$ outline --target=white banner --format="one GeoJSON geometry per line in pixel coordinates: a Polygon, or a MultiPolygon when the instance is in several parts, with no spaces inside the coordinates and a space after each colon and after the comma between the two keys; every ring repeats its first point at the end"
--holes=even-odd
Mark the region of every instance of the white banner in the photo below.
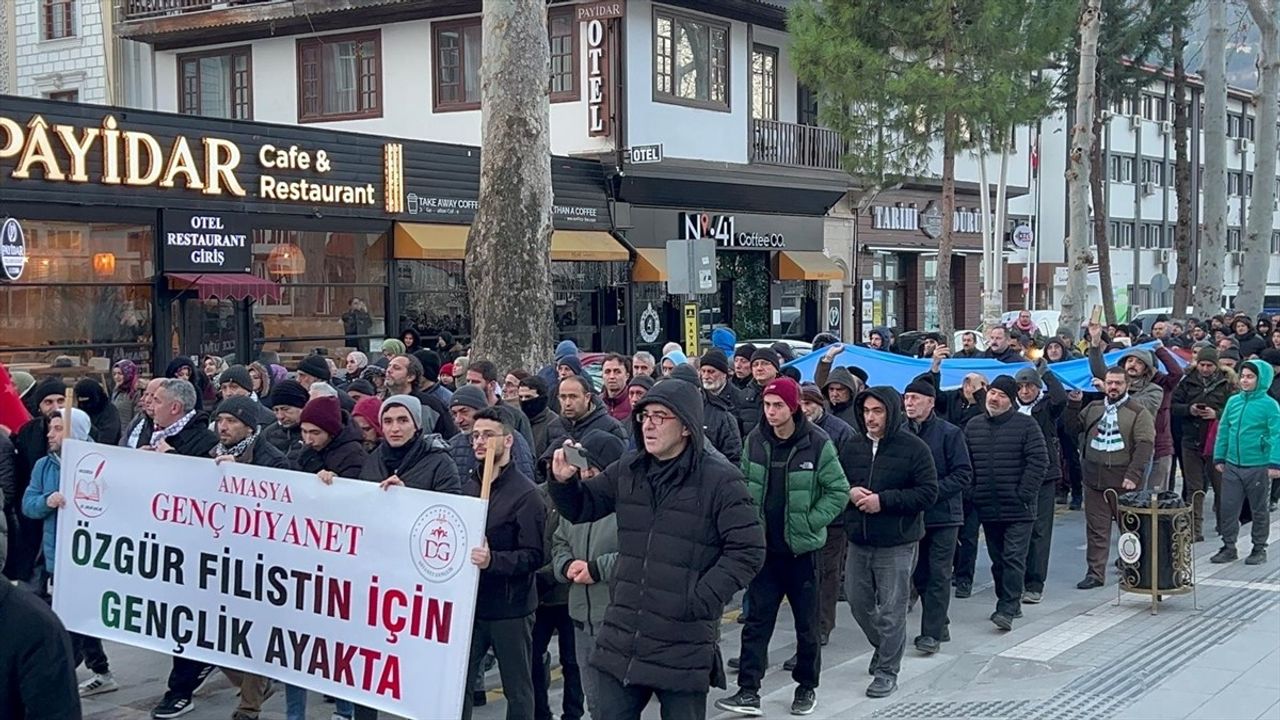
{"type": "Polygon", "coordinates": [[[479,499],[394,487],[384,492],[374,483],[337,479],[331,487],[305,474],[72,441],[64,445],[61,490],[68,502],[59,515],[53,608],[69,630],[268,677],[406,717],[439,718],[460,716],[479,572],[468,556],[484,535],[486,504],[479,499]]]}

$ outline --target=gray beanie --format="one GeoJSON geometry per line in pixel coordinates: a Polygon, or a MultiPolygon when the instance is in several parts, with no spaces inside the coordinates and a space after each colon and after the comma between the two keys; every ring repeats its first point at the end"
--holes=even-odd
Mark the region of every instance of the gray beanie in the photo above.
{"type": "Polygon", "coordinates": [[[470,385],[465,385],[454,392],[451,400],[450,407],[455,407],[460,406],[480,410],[489,406],[484,393],[480,388],[470,385]]]}
{"type": "Polygon", "coordinates": [[[382,403],[379,413],[380,420],[390,407],[400,406],[406,409],[409,413],[414,422],[416,428],[421,429],[422,425],[422,408],[421,403],[415,396],[402,394],[388,397],[382,403]]]}

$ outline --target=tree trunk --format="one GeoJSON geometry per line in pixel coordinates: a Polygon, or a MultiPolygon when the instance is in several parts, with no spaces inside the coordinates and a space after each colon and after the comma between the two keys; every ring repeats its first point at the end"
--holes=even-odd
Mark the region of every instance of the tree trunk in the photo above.
{"type": "Polygon", "coordinates": [[[1258,62],[1259,84],[1254,97],[1255,121],[1255,152],[1254,179],[1248,214],[1247,231],[1242,243],[1243,263],[1239,275],[1239,289],[1233,308],[1255,316],[1263,310],[1270,259],[1270,242],[1272,233],[1277,161],[1277,102],[1280,95],[1280,25],[1277,18],[1277,0],[1248,0],[1249,11],[1260,31],[1261,47],[1258,62]]]}
{"type": "Polygon", "coordinates": [[[1189,112],[1188,108],[1184,29],[1179,22],[1173,27],[1171,40],[1174,69],[1174,136],[1175,164],[1174,173],[1177,214],[1174,242],[1176,257],[1176,280],[1173,304],[1173,318],[1185,318],[1186,309],[1191,306],[1195,260],[1192,242],[1192,225],[1191,165],[1189,155],[1189,112]]]}
{"type": "Polygon", "coordinates": [[[1093,129],[1095,140],[1090,152],[1090,187],[1092,202],[1093,239],[1097,249],[1097,262],[1099,269],[1100,292],[1106,320],[1109,324],[1119,322],[1115,307],[1109,239],[1109,217],[1104,189],[1107,179],[1103,164],[1102,142],[1103,122],[1100,112],[1094,119],[1093,129]]]}
{"type": "Polygon", "coordinates": [[[942,171],[942,200],[941,205],[942,223],[941,234],[939,238],[937,270],[935,279],[940,332],[949,347],[954,336],[955,326],[954,302],[951,275],[953,244],[953,221],[956,201],[955,194],[955,141],[958,130],[958,120],[954,112],[948,111],[944,117],[942,171]]]}
{"type": "Polygon", "coordinates": [[[1194,306],[1196,316],[1204,321],[1222,311],[1223,259],[1226,249],[1227,184],[1226,175],[1227,142],[1226,137],[1226,46],[1227,36],[1225,0],[1208,0],[1209,28],[1205,44],[1205,61],[1201,70],[1204,80],[1204,175],[1202,186],[1204,217],[1200,236],[1194,306]]]}
{"type": "MultiPolygon", "coordinates": [[[[1089,157],[1095,142],[1094,125],[1097,55],[1100,30],[1100,0],[1085,0],[1079,24],[1080,58],[1077,81],[1075,114],[1068,165],[1066,175],[1069,199],[1067,260],[1069,272],[1066,292],[1061,302],[1060,326],[1077,333],[1086,319],[1087,285],[1087,274],[1090,261],[1088,225],[1089,219],[1088,195],[1090,178],[1089,157]]],[[[1099,245],[1106,243],[1104,237],[1099,245]]]]}
{"type": "Polygon", "coordinates": [[[466,273],[473,328],[472,359],[488,359],[502,371],[522,367],[533,372],[551,359],[553,306],[550,251],[552,199],[548,87],[549,50],[544,0],[485,0],[482,19],[483,46],[481,71],[482,143],[479,207],[467,240],[466,273]]]}

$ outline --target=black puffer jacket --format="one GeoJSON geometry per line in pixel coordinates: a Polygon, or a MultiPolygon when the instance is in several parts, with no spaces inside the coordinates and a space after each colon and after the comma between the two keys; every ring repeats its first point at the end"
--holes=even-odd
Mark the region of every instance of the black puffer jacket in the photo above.
{"type": "MultiPolygon", "coordinates": [[[[546,559],[545,544],[545,528],[547,520],[547,507],[542,495],[529,477],[510,462],[495,476],[490,489],[485,534],[491,556],[490,565],[480,572],[476,611],[476,619],[489,620],[523,617],[535,612],[538,605],[538,596],[535,590],[535,575],[546,559]]],[[[480,497],[482,471],[478,466],[471,474],[463,488],[463,493],[475,497],[480,497]]]]}
{"type": "MultiPolygon", "coordinates": [[[[168,438],[166,442],[176,454],[187,456],[209,458],[211,450],[218,445],[218,436],[208,429],[208,415],[202,412],[197,412],[189,422],[175,435],[168,438]]],[[[151,442],[148,437],[147,443],[151,442]]]]}
{"type": "Polygon", "coordinates": [[[548,426],[548,444],[542,455],[534,461],[533,479],[540,484],[550,479],[550,463],[554,451],[562,446],[565,441],[571,439],[578,443],[589,430],[600,430],[616,437],[626,443],[629,439],[626,431],[620,423],[610,415],[601,401],[597,398],[592,398],[592,406],[585,417],[575,420],[559,415],[552,419],[548,426]]]}
{"type": "Polygon", "coordinates": [[[697,373],[690,365],[682,363],[674,369],[668,378],[663,380],[680,380],[690,384],[693,391],[701,394],[703,398],[703,427],[705,436],[715,448],[731,462],[738,465],[743,449],[743,437],[740,433],[735,407],[722,395],[717,395],[703,389],[697,373]]]}
{"type": "Polygon", "coordinates": [[[958,527],[963,525],[963,494],[972,486],[972,467],[967,446],[961,429],[941,418],[935,413],[921,423],[909,422],[908,426],[914,434],[927,444],[931,450],[938,477],[938,493],[934,503],[926,512],[924,518],[926,527],[958,527]]]}
{"type": "MultiPolygon", "coordinates": [[[[1046,389],[1032,405],[1031,416],[1036,422],[1044,438],[1048,462],[1043,481],[1045,484],[1058,482],[1062,477],[1061,464],[1062,453],[1058,437],[1058,428],[1062,423],[1068,399],[1065,389],[1053,372],[1047,372],[1042,377],[1046,389]]],[[[1014,398],[1014,408],[1016,412],[1021,404],[1020,399],[1014,398]]]]}
{"type": "Polygon", "coordinates": [[[753,579],[765,560],[764,531],[739,469],[704,448],[702,402],[680,382],[657,383],[635,410],[661,405],[673,412],[692,435],[683,454],[661,463],[642,450],[629,451],[600,475],[586,481],[552,482],[547,489],[565,519],[575,523],[592,522],[616,511],[619,549],[612,586],[612,600],[598,633],[592,665],[623,683],[681,692],[707,693],[710,685],[725,687],[717,640],[724,605],[753,579]]]}
{"type": "Polygon", "coordinates": [[[937,473],[930,448],[905,427],[901,398],[893,387],[879,386],[862,391],[854,400],[857,435],[848,445],[840,461],[847,474],[850,486],[866,488],[879,496],[881,508],[878,513],[864,513],[850,502],[846,516],[846,525],[849,542],[874,547],[890,547],[918,541],[924,536],[924,513],[935,501],[938,491],[937,473]],[[863,409],[867,399],[873,396],[887,408],[885,436],[879,440],[874,453],[863,416],[863,409]]]}
{"type": "Polygon", "coordinates": [[[287,456],[293,458],[299,457],[303,446],[301,438],[301,428],[300,424],[289,427],[284,427],[277,421],[263,428],[261,432],[263,438],[287,456]]]}
{"type": "Polygon", "coordinates": [[[449,453],[449,445],[437,435],[419,436],[410,441],[412,447],[400,462],[394,467],[389,467],[387,457],[390,448],[384,439],[367,458],[358,479],[374,482],[380,482],[395,474],[410,488],[446,493],[460,494],[462,486],[457,469],[449,453]]]}
{"type": "Polygon", "coordinates": [[[1034,419],[1011,409],[995,417],[984,414],[969,421],[964,431],[974,470],[973,492],[972,499],[980,520],[996,522],[1030,521],[1036,517],[1036,499],[1048,462],[1043,434],[1034,419]]]}
{"type": "Polygon", "coordinates": [[[737,408],[737,413],[741,430],[742,437],[746,437],[760,423],[763,413],[763,387],[753,379],[741,391],[740,396],[741,400],[737,408]]]}
{"type": "Polygon", "coordinates": [[[368,457],[363,447],[361,433],[355,426],[348,423],[341,433],[320,451],[305,446],[298,455],[298,470],[309,473],[317,473],[323,470],[328,470],[340,477],[354,479],[359,478],[368,457]]]}

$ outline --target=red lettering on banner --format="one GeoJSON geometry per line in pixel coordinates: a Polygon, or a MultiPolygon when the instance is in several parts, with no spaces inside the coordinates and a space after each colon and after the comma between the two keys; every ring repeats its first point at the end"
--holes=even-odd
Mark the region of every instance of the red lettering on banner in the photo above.
{"type": "Polygon", "coordinates": [[[218,537],[224,529],[224,522],[227,509],[225,503],[159,493],[152,497],[151,512],[154,519],[160,522],[189,526],[202,527],[212,530],[214,537],[218,537]]]}
{"type": "Polygon", "coordinates": [[[266,480],[254,480],[249,478],[232,476],[225,476],[219,485],[218,492],[283,503],[292,503],[291,492],[287,484],[266,480]]]}

